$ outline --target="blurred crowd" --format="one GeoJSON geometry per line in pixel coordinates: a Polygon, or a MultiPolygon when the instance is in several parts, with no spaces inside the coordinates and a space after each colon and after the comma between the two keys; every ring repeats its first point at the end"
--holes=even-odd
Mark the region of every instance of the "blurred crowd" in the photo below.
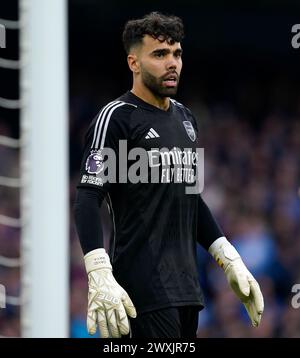
{"type": "MultiPolygon", "coordinates": [[[[300,200],[299,194],[300,176],[300,117],[282,112],[272,111],[256,124],[244,119],[228,103],[209,106],[195,99],[187,104],[193,111],[198,121],[201,146],[205,148],[205,186],[202,195],[216,217],[226,236],[235,246],[241,255],[246,265],[261,285],[265,301],[265,310],[260,328],[253,329],[246,312],[229,287],[222,271],[202,247],[198,247],[199,280],[205,292],[206,306],[199,314],[198,337],[300,337],[300,309],[292,307],[292,286],[300,282],[300,200]]],[[[70,114],[70,253],[71,257],[70,278],[70,337],[87,337],[85,322],[87,301],[87,279],[83,264],[83,257],[74,226],[72,207],[74,201],[84,135],[89,123],[99,108],[83,97],[75,97],[71,99],[70,114]]],[[[0,225],[0,256],[20,257],[20,229],[0,225]]],[[[0,336],[20,336],[20,314],[18,306],[7,303],[7,309],[0,309],[0,336]]],[[[19,217],[19,190],[0,186],[0,214],[15,217],[19,217]]],[[[18,177],[19,173],[19,159],[17,150],[0,146],[0,176],[18,177]]],[[[7,295],[17,297],[20,293],[20,272],[18,268],[11,268],[0,266],[0,283],[6,286],[7,295]]],[[[11,135],[9,126],[0,121],[0,135],[11,135]]]]}
{"type": "Polygon", "coordinates": [[[205,149],[205,168],[206,182],[203,197],[217,217],[226,235],[233,243],[241,255],[247,267],[260,283],[265,301],[265,311],[259,329],[252,329],[245,310],[229,288],[222,272],[204,251],[199,250],[199,270],[203,286],[206,292],[207,306],[200,314],[198,337],[300,337],[300,310],[292,307],[291,300],[293,296],[292,289],[294,284],[300,283],[300,211],[299,182],[300,154],[300,117],[289,118],[282,113],[271,113],[257,126],[253,126],[235,115],[233,110],[224,109],[213,111],[201,125],[202,142],[205,149]]]}

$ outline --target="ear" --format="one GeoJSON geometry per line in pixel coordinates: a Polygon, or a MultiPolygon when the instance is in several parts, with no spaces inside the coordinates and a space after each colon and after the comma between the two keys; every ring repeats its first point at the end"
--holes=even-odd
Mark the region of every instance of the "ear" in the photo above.
{"type": "Polygon", "coordinates": [[[139,61],[136,54],[129,54],[127,57],[127,59],[128,65],[130,69],[133,73],[138,74],[140,71],[140,66],[139,61]]]}

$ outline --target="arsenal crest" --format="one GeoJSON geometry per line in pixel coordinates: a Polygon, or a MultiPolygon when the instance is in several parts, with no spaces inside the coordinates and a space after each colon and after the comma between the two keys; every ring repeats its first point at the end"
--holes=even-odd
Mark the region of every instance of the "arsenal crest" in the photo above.
{"type": "Polygon", "coordinates": [[[196,140],[196,134],[191,122],[189,121],[183,121],[184,126],[189,137],[193,142],[196,140]]]}

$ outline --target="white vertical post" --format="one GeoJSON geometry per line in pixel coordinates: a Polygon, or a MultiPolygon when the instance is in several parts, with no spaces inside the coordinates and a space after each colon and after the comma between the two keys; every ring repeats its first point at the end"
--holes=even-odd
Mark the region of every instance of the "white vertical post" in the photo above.
{"type": "Polygon", "coordinates": [[[20,21],[21,25],[20,38],[21,76],[21,98],[23,107],[21,111],[21,167],[22,183],[21,208],[23,225],[21,251],[23,267],[21,272],[23,305],[21,315],[22,337],[67,337],[69,333],[69,314],[68,299],[69,283],[68,276],[69,266],[68,243],[68,143],[67,36],[67,0],[20,0],[20,21]]]}

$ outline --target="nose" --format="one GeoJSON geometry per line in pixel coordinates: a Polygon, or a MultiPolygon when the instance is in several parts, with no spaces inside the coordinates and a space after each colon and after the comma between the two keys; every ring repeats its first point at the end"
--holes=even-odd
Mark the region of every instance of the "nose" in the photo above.
{"type": "Polygon", "coordinates": [[[168,57],[167,66],[167,70],[176,70],[176,69],[178,65],[178,64],[174,56],[172,55],[170,55],[169,59],[168,57]]]}

